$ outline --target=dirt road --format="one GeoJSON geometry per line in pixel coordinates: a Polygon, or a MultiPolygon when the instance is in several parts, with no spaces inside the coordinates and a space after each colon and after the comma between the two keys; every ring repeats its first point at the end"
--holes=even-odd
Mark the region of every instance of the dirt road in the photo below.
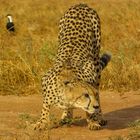
{"type": "MultiPolygon", "coordinates": [[[[120,95],[119,93],[103,92],[101,94],[101,103],[105,118],[108,120],[108,125],[103,128],[102,130],[96,131],[91,131],[87,129],[85,118],[85,113],[79,109],[74,111],[74,115],[77,116],[81,116],[83,119],[79,124],[80,125],[73,125],[70,127],[65,127],[57,128],[53,129],[48,132],[29,132],[27,128],[26,127],[26,121],[30,120],[40,115],[40,113],[42,106],[42,96],[40,95],[35,95],[23,97],[15,96],[0,96],[0,140],[35,140],[39,139],[43,140],[43,136],[46,140],[48,136],[50,140],[107,140],[109,136],[118,135],[127,135],[129,131],[128,124],[128,123],[137,120],[135,119],[140,119],[140,91],[134,91],[136,92],[131,92],[125,93],[120,95]]],[[[54,111],[53,111],[55,115],[60,116],[60,110],[56,110],[54,111]]]]}

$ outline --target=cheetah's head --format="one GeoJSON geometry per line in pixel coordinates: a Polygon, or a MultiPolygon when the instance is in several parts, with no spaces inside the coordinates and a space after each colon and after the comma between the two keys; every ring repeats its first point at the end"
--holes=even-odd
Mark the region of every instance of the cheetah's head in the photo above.
{"type": "Polygon", "coordinates": [[[98,96],[99,94],[97,89],[96,89],[92,86],[88,84],[77,80],[78,81],[70,82],[69,81],[65,82],[65,93],[66,97],[69,102],[71,106],[80,108],[88,112],[89,113],[95,113],[99,111],[99,107],[98,96]]]}

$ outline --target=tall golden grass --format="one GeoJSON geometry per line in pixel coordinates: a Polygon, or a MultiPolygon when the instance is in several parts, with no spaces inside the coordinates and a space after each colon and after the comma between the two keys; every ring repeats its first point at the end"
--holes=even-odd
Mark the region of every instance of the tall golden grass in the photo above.
{"type": "Polygon", "coordinates": [[[40,88],[40,78],[47,70],[51,66],[54,59],[57,51],[58,41],[57,37],[58,33],[58,26],[59,20],[65,11],[72,5],[76,3],[83,2],[94,8],[98,13],[101,19],[102,33],[102,47],[101,52],[108,51],[112,53],[112,61],[104,71],[102,75],[101,89],[106,90],[116,90],[120,91],[129,90],[136,90],[140,88],[140,20],[140,4],[139,0],[101,0],[97,1],[89,0],[73,0],[69,1],[63,0],[26,0],[22,1],[16,0],[13,1],[9,0],[1,0],[0,9],[1,13],[0,18],[0,94],[28,94],[37,93],[40,88]],[[5,27],[6,23],[6,19],[5,16],[9,13],[13,15],[16,31],[14,34],[8,32],[5,27]]]}

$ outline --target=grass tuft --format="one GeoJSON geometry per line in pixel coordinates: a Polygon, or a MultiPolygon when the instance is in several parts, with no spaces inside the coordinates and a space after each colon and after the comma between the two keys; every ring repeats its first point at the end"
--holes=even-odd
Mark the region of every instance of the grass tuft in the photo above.
{"type": "Polygon", "coordinates": [[[133,122],[129,123],[129,125],[127,125],[131,128],[131,132],[128,136],[128,140],[139,140],[140,138],[140,119],[138,120],[137,120],[133,122]]]}

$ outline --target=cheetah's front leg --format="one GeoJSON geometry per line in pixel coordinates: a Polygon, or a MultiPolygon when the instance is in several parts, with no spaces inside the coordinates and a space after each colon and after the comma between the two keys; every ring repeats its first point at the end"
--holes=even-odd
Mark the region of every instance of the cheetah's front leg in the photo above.
{"type": "MultiPolygon", "coordinates": [[[[104,119],[102,113],[101,107],[99,94],[97,94],[96,97],[97,101],[98,99],[99,105],[99,111],[95,113],[92,114],[86,113],[87,117],[87,120],[89,129],[93,130],[97,130],[101,129],[101,126],[103,126],[107,124],[107,120],[104,119]]],[[[101,72],[99,72],[97,76],[96,82],[95,83],[98,90],[99,90],[99,86],[100,82],[101,72]]]]}
{"type": "Polygon", "coordinates": [[[50,107],[47,105],[43,104],[43,108],[41,112],[41,117],[39,121],[35,124],[34,129],[35,130],[42,130],[49,126],[50,122],[50,107]]]}
{"type": "Polygon", "coordinates": [[[98,97],[96,97],[99,103],[99,111],[95,113],[91,114],[90,115],[87,111],[86,113],[88,125],[88,128],[91,130],[97,130],[101,129],[101,126],[103,126],[107,124],[107,120],[103,119],[102,111],[101,108],[99,95],[96,96],[98,97]]]}

